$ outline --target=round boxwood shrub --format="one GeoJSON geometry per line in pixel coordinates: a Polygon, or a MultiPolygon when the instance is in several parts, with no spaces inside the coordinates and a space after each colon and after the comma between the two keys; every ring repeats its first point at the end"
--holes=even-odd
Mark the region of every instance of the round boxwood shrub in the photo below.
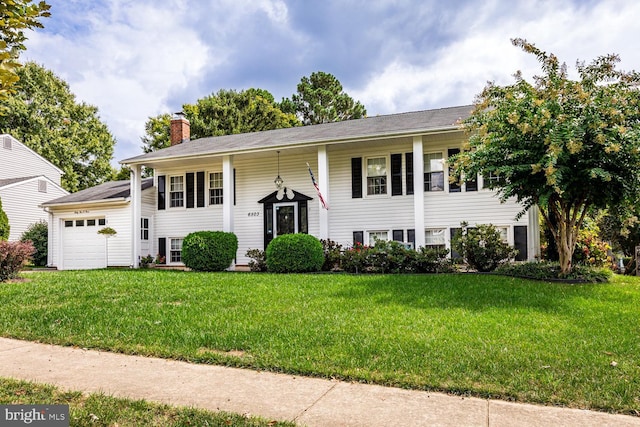
{"type": "Polygon", "coordinates": [[[48,222],[40,221],[30,225],[26,231],[22,235],[20,239],[21,242],[31,241],[35,249],[35,252],[32,257],[32,261],[35,266],[45,266],[47,262],[48,234],[48,222]]]}
{"type": "Polygon", "coordinates": [[[238,241],[236,235],[232,233],[219,231],[201,231],[188,234],[183,240],[182,251],[182,260],[186,267],[198,271],[223,271],[229,267],[236,255],[238,245],[238,241]]]}
{"type": "Polygon", "coordinates": [[[268,272],[285,273],[311,272],[320,271],[325,261],[322,243],[316,238],[307,234],[286,234],[277,237],[270,242],[266,250],[266,261],[268,272]]]}

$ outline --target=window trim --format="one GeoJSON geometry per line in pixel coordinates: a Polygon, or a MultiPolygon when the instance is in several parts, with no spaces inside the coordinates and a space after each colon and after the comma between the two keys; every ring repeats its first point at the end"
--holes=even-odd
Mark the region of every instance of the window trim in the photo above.
{"type": "Polygon", "coordinates": [[[224,203],[224,176],[222,171],[209,171],[207,174],[207,186],[208,206],[222,206],[224,203]],[[219,174],[220,178],[220,187],[211,187],[212,179],[212,175],[219,174]],[[220,199],[219,203],[212,203],[212,197],[219,197],[220,199]],[[212,191],[219,190],[219,195],[212,196],[212,191]]]}
{"type": "MultiPolygon", "coordinates": [[[[423,178],[423,192],[433,192],[438,193],[445,192],[446,179],[445,168],[445,162],[444,153],[441,149],[441,151],[425,152],[423,155],[424,175],[423,178]],[[427,186],[427,176],[436,173],[442,173],[442,187],[434,190],[433,185],[427,186]],[[431,171],[430,166],[431,163],[426,161],[428,155],[437,155],[441,156],[436,158],[428,160],[434,160],[438,159],[441,160],[441,170],[437,170],[431,171]],[[429,165],[429,168],[426,166],[429,165]]],[[[433,181],[431,176],[430,177],[429,183],[433,181]]]]}
{"type": "Polygon", "coordinates": [[[169,175],[169,208],[185,208],[185,174],[181,175],[169,175]],[[177,191],[173,190],[174,183],[173,180],[175,178],[179,178],[181,181],[181,190],[177,191]],[[174,205],[174,201],[173,194],[181,194],[181,197],[176,199],[176,203],[179,202],[181,203],[174,205]]]}
{"type": "Polygon", "coordinates": [[[363,183],[364,187],[364,194],[368,197],[389,197],[391,193],[390,193],[389,189],[391,180],[390,173],[390,163],[389,154],[385,154],[383,155],[375,155],[364,157],[363,173],[364,175],[363,183]],[[369,193],[369,177],[368,173],[369,167],[369,161],[374,159],[384,159],[385,165],[384,164],[385,171],[385,175],[376,175],[370,178],[384,178],[384,193],[369,193]]]}
{"type": "Polygon", "coordinates": [[[447,233],[448,227],[430,227],[425,229],[425,248],[447,248],[447,233]],[[442,236],[442,243],[429,243],[428,234],[430,232],[437,231],[441,232],[442,236]]]}
{"type": "MultiPolygon", "coordinates": [[[[371,230],[367,230],[366,233],[366,237],[365,241],[366,241],[368,246],[372,247],[376,244],[372,241],[372,235],[380,233],[380,234],[385,233],[386,237],[385,241],[389,241],[390,230],[386,229],[373,229],[371,230]]],[[[378,240],[382,240],[384,239],[380,239],[378,240]]]]}
{"type": "Polygon", "coordinates": [[[151,239],[149,239],[150,235],[150,218],[148,217],[141,217],[141,226],[140,230],[141,234],[140,237],[141,241],[143,241],[147,242],[151,239]],[[145,225],[145,220],[146,222],[146,228],[145,225]],[[145,237],[146,234],[146,239],[145,237]]]}
{"type": "Polygon", "coordinates": [[[183,264],[183,262],[181,256],[182,248],[184,237],[172,237],[168,238],[168,259],[166,259],[166,264],[172,264],[174,265],[183,264]],[[180,242],[180,250],[174,250],[173,247],[173,242],[177,240],[181,241],[180,242]],[[179,252],[180,260],[178,261],[174,261],[173,258],[174,252],[179,252]]]}

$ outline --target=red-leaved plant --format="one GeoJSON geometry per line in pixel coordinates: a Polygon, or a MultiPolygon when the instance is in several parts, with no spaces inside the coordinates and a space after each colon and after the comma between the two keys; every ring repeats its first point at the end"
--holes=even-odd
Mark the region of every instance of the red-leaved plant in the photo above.
{"type": "Polygon", "coordinates": [[[28,262],[35,251],[35,249],[31,241],[21,242],[16,242],[0,241],[0,283],[16,277],[20,271],[28,262]]]}

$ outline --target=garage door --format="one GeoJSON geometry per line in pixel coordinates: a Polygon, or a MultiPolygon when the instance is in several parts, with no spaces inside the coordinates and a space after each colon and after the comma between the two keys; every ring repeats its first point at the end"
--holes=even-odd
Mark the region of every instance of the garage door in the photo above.
{"type": "Polygon", "coordinates": [[[63,259],[62,268],[66,270],[75,269],[88,269],[105,268],[107,264],[106,253],[106,238],[96,232],[105,224],[104,218],[91,218],[89,219],[82,219],[64,220],[62,230],[62,257],[63,259]]]}

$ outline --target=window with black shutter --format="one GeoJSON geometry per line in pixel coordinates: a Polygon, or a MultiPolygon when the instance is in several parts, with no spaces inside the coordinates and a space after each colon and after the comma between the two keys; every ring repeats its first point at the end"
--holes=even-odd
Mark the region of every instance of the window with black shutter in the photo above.
{"type": "Polygon", "coordinates": [[[392,196],[401,195],[403,194],[402,187],[402,154],[391,154],[390,158],[391,168],[391,192],[392,196]]]}
{"type": "Polygon", "coordinates": [[[392,233],[392,237],[394,241],[403,242],[404,242],[404,230],[393,230],[392,233]]]}
{"type": "Polygon", "coordinates": [[[405,153],[405,169],[406,191],[406,195],[414,195],[414,188],[413,157],[413,153],[405,153]]]}
{"type": "Polygon", "coordinates": [[[352,198],[363,198],[362,189],[362,158],[358,157],[358,158],[351,158],[352,176],[352,198]]]}
{"type": "Polygon", "coordinates": [[[161,264],[167,263],[166,262],[166,238],[159,238],[158,241],[158,257],[161,264]]]}
{"type": "Polygon", "coordinates": [[[157,193],[158,191],[157,208],[159,210],[166,210],[166,177],[163,175],[157,177],[157,193]]]}
{"type": "Polygon", "coordinates": [[[196,172],[196,201],[197,207],[205,207],[205,175],[204,171],[196,172]]]}
{"type": "Polygon", "coordinates": [[[353,234],[353,241],[354,245],[359,244],[363,244],[364,242],[364,232],[362,231],[354,231],[353,234]]]}
{"type": "Polygon", "coordinates": [[[194,184],[195,177],[195,173],[186,173],[186,208],[195,208],[195,182],[194,184]]]}
{"type": "Polygon", "coordinates": [[[528,251],[527,230],[527,226],[514,226],[514,247],[519,251],[515,258],[518,261],[526,261],[528,258],[528,251]]]}

